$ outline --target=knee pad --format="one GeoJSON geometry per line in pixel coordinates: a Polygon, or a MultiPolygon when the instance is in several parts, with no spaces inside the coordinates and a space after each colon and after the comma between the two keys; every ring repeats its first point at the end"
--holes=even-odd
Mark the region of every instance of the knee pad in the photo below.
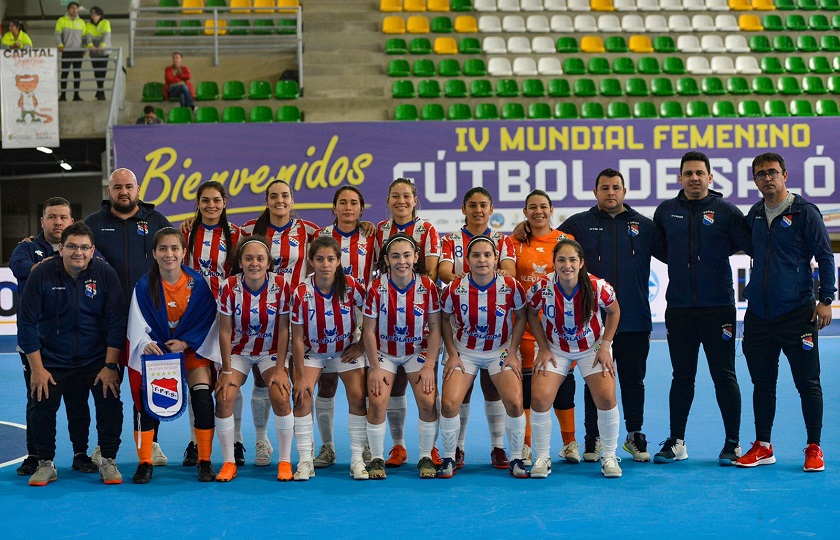
{"type": "Polygon", "coordinates": [[[194,426],[197,429],[213,429],[214,425],[214,404],[211,391],[209,385],[205,384],[197,384],[190,388],[190,396],[194,414],[195,421],[194,426]]]}
{"type": "Polygon", "coordinates": [[[532,376],[532,372],[522,372],[523,396],[523,405],[524,409],[530,409],[531,405],[531,392],[532,376]]]}
{"type": "Polygon", "coordinates": [[[574,399],[576,388],[576,384],[574,376],[571,373],[564,381],[559,388],[553,404],[553,408],[559,410],[566,410],[574,407],[574,399]]]}

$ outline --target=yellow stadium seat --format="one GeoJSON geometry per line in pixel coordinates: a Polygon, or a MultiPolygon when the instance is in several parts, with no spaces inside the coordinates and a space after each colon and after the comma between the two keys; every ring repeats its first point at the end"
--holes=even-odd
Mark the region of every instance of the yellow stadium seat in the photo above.
{"type": "Polygon", "coordinates": [[[582,52],[589,53],[601,53],[605,52],[604,44],[601,38],[597,36],[582,36],[580,43],[580,48],[582,52]]]}
{"type": "Polygon", "coordinates": [[[739,27],[742,31],[762,31],[763,27],[760,20],[758,16],[753,14],[741,14],[738,23],[739,27]]]}
{"type": "Polygon", "coordinates": [[[405,26],[405,22],[403,18],[399,16],[387,16],[383,21],[382,25],[382,29],[383,33],[388,34],[404,34],[406,30],[405,26]]]}
{"type": "Polygon", "coordinates": [[[433,49],[435,54],[457,54],[458,50],[457,43],[455,39],[451,37],[439,37],[435,39],[433,49]]]}
{"type": "Polygon", "coordinates": [[[590,6],[592,11],[610,12],[615,10],[612,0],[590,0],[590,6]]]}
{"type": "Polygon", "coordinates": [[[628,46],[630,51],[640,53],[650,53],[654,51],[653,46],[649,37],[642,35],[634,35],[630,37],[628,46]]]}
{"type": "Polygon", "coordinates": [[[276,6],[279,8],[290,8],[288,7],[295,8],[300,7],[300,3],[299,0],[276,0],[276,6]]]}
{"type": "Polygon", "coordinates": [[[426,12],[426,0],[405,0],[403,8],[405,11],[414,12],[426,12]]]}
{"type": "Polygon", "coordinates": [[[413,15],[408,18],[406,25],[406,30],[408,33],[419,34],[425,34],[430,32],[430,24],[428,18],[422,15],[413,15]]]}
{"type": "Polygon", "coordinates": [[[204,0],[183,0],[182,4],[183,14],[202,14],[204,5],[204,0]]]}
{"type": "Polygon", "coordinates": [[[752,0],[752,9],[755,10],[764,11],[771,10],[775,10],[776,8],[772,0],[752,0]]]}
{"type": "Polygon", "coordinates": [[[380,12],[401,12],[403,9],[401,0],[380,0],[380,12]]]}
{"type": "MultiPolygon", "coordinates": [[[[205,20],[204,25],[204,35],[214,35],[214,20],[205,20]]],[[[218,35],[227,35],[227,21],[223,20],[218,20],[218,35]]]]}
{"type": "Polygon", "coordinates": [[[251,0],[230,0],[229,5],[232,14],[246,14],[251,12],[251,0]]]}
{"type": "Polygon", "coordinates": [[[253,0],[253,13],[275,13],[275,4],[274,0],[253,0]]]}
{"type": "Polygon", "coordinates": [[[450,0],[428,0],[427,5],[428,11],[435,12],[450,12],[450,0]]]}
{"type": "Polygon", "coordinates": [[[731,11],[748,11],[752,10],[749,0],[728,0],[728,6],[731,11]]]}
{"type": "Polygon", "coordinates": [[[455,18],[454,27],[455,31],[459,33],[478,33],[478,25],[477,21],[475,17],[470,15],[460,15],[455,18]]]}

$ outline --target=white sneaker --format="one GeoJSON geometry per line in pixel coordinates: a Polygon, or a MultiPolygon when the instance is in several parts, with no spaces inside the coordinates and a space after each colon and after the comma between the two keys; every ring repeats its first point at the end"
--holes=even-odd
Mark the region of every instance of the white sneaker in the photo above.
{"type": "Polygon", "coordinates": [[[580,464],[581,458],[579,451],[579,444],[575,441],[571,441],[563,447],[559,455],[562,458],[571,463],[576,464],[580,464]]]}
{"type": "Polygon", "coordinates": [[[152,463],[155,467],[166,466],[168,462],[168,458],[163,453],[160,446],[157,442],[154,442],[152,446],[152,463]]]}
{"type": "Polygon", "coordinates": [[[266,439],[257,441],[256,448],[255,465],[260,467],[269,466],[272,461],[273,448],[270,442],[266,439]]]}
{"type": "Polygon", "coordinates": [[[584,461],[589,462],[597,462],[600,458],[601,445],[600,438],[597,438],[594,445],[592,445],[590,440],[586,440],[584,453],[582,455],[584,461]]]}
{"type": "Polygon", "coordinates": [[[350,466],[350,475],[356,480],[367,480],[369,476],[367,469],[365,467],[363,460],[354,460],[350,466]]]}
{"type": "Polygon", "coordinates": [[[537,457],[532,468],[529,475],[533,478],[545,478],[551,474],[551,461],[550,457],[537,457]]]}
{"type": "Polygon", "coordinates": [[[601,471],[605,478],[618,478],[622,476],[622,470],[618,464],[621,458],[617,458],[614,454],[609,456],[605,456],[601,458],[601,471]]]}
{"type": "Polygon", "coordinates": [[[90,457],[91,457],[91,461],[98,466],[100,465],[101,461],[101,450],[99,445],[96,445],[94,450],[90,457]]]}
{"type": "Polygon", "coordinates": [[[523,446],[522,455],[522,459],[523,463],[526,467],[530,467],[533,463],[532,460],[533,456],[531,448],[527,444],[523,446]]]}
{"type": "Polygon", "coordinates": [[[307,481],[311,478],[315,476],[315,469],[312,462],[308,460],[299,462],[297,469],[294,475],[294,481],[307,481]]]}

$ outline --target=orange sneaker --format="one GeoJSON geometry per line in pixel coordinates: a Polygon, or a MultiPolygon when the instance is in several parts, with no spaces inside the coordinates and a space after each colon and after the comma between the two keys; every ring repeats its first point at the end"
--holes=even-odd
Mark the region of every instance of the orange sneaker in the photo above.
{"type": "Polygon", "coordinates": [[[440,456],[439,451],[437,447],[433,447],[432,451],[431,452],[431,458],[433,462],[436,467],[440,467],[443,463],[443,459],[440,456]]]}
{"type": "Polygon", "coordinates": [[[819,445],[813,443],[804,449],[805,455],[804,471],[809,472],[817,472],[825,470],[824,459],[823,453],[819,445]]]}
{"type": "Polygon", "coordinates": [[[282,461],[278,463],[278,468],[277,481],[291,481],[294,479],[294,475],[291,464],[290,462],[282,461]]]}
{"type": "Polygon", "coordinates": [[[392,468],[399,467],[403,464],[407,462],[407,453],[406,448],[400,445],[396,445],[389,451],[389,458],[385,462],[385,467],[392,468]]]}
{"type": "Polygon", "coordinates": [[[223,482],[229,482],[237,476],[237,468],[234,462],[225,462],[222,467],[220,471],[216,476],[216,481],[223,482]]]}

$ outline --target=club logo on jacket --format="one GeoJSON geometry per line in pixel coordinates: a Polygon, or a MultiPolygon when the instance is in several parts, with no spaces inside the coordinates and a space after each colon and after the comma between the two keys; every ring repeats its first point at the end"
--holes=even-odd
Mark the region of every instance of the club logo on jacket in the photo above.
{"type": "Polygon", "coordinates": [[[97,284],[95,280],[90,280],[85,282],[85,296],[92,299],[96,296],[97,292],[97,284]]]}
{"type": "Polygon", "coordinates": [[[814,345],[813,338],[811,333],[806,333],[801,336],[802,346],[805,351],[809,351],[813,349],[814,345]]]}
{"type": "Polygon", "coordinates": [[[137,224],[137,233],[140,235],[144,236],[148,234],[148,226],[147,222],[143,221],[139,221],[137,224]]]}
{"type": "Polygon", "coordinates": [[[792,215],[785,215],[784,217],[783,215],[781,222],[781,226],[785,228],[790,227],[792,223],[792,215]]]}
{"type": "Polygon", "coordinates": [[[628,225],[628,235],[630,236],[637,237],[639,234],[639,226],[638,222],[629,222],[628,225]]]}
{"type": "Polygon", "coordinates": [[[728,340],[732,339],[733,335],[733,325],[729,324],[725,324],[723,325],[722,326],[722,337],[724,340],[728,340]]]}
{"type": "Polygon", "coordinates": [[[703,214],[703,224],[708,225],[712,225],[714,222],[714,211],[704,211],[703,214]]]}

